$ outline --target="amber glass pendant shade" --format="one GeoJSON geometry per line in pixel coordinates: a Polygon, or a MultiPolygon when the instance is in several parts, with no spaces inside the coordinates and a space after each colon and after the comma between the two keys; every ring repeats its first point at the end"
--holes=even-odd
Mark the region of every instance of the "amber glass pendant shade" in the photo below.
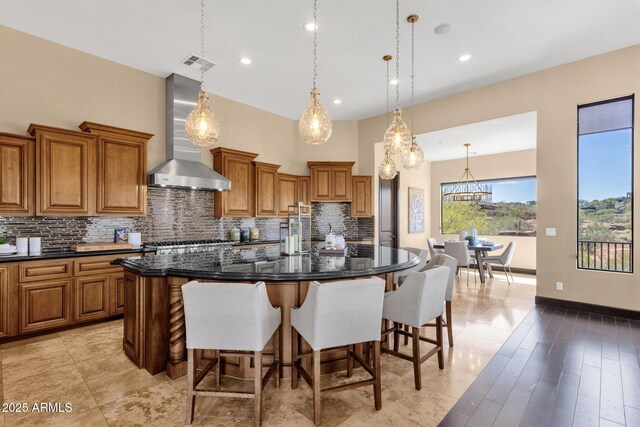
{"type": "Polygon", "coordinates": [[[401,110],[395,109],[392,122],[386,131],[383,139],[385,152],[394,155],[404,154],[409,148],[411,144],[411,133],[409,129],[402,119],[401,110]]]}
{"type": "Polygon", "coordinates": [[[379,166],[378,170],[380,178],[387,180],[394,179],[397,174],[397,168],[391,156],[387,153],[384,158],[383,162],[379,166]]]}
{"type": "Polygon", "coordinates": [[[403,155],[402,160],[403,167],[408,170],[415,169],[420,169],[424,161],[424,154],[422,149],[417,143],[415,135],[413,136],[411,145],[408,151],[403,155]]]}

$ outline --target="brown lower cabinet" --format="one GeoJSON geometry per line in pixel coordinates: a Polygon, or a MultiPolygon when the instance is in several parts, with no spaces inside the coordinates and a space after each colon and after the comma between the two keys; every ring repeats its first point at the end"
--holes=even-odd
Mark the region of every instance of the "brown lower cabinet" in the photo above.
{"type": "Polygon", "coordinates": [[[44,332],[58,328],[123,315],[125,308],[125,275],[123,269],[109,263],[122,255],[109,255],[30,261],[0,264],[0,339],[39,332],[44,332]]]}

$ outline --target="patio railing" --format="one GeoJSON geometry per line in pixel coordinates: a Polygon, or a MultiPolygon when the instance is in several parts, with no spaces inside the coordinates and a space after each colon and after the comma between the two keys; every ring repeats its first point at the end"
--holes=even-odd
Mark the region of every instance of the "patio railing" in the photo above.
{"type": "Polygon", "coordinates": [[[631,242],[607,242],[585,241],[578,241],[578,247],[577,262],[578,268],[603,271],[632,272],[633,258],[633,247],[631,242]]]}

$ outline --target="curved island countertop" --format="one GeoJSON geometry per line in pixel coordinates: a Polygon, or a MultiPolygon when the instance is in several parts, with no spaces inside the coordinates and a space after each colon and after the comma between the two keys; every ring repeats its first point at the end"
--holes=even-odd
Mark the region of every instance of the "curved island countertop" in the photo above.
{"type": "Polygon", "coordinates": [[[268,282],[295,281],[331,280],[383,274],[403,270],[419,264],[419,258],[410,252],[400,249],[361,244],[349,245],[345,257],[319,254],[317,243],[309,254],[290,256],[281,255],[279,246],[270,246],[244,249],[240,247],[221,247],[210,252],[132,257],[115,260],[113,264],[118,264],[144,277],[162,277],[169,276],[196,279],[247,281],[264,281],[268,282]]]}

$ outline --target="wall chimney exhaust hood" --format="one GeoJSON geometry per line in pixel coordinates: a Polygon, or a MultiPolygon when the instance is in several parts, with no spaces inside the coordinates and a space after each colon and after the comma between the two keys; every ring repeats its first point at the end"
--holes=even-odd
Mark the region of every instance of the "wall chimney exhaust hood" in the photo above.
{"type": "Polygon", "coordinates": [[[201,147],[192,144],[185,133],[184,127],[186,119],[189,113],[197,104],[200,82],[172,73],[166,80],[166,156],[167,160],[149,172],[147,181],[148,186],[196,189],[214,191],[223,191],[232,189],[230,180],[216,172],[201,162],[201,147]]]}

